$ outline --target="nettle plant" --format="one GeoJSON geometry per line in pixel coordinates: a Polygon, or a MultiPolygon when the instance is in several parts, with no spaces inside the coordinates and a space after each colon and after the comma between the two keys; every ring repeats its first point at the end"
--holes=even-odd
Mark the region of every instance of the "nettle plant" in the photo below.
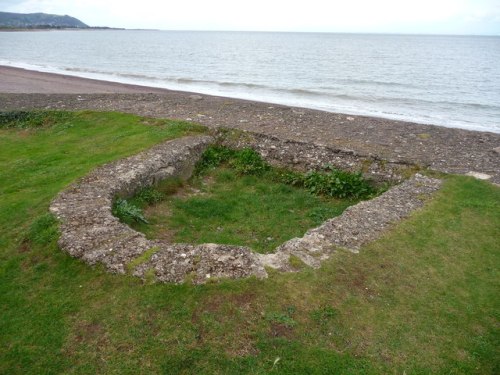
{"type": "Polygon", "coordinates": [[[123,222],[130,224],[134,222],[139,223],[143,223],[147,224],[148,222],[144,216],[141,208],[134,204],[126,200],[127,199],[118,198],[113,205],[112,211],[113,215],[119,218],[123,222]]]}
{"type": "Polygon", "coordinates": [[[365,180],[360,172],[356,173],[352,173],[336,169],[331,166],[326,166],[326,171],[324,172],[311,171],[303,175],[302,184],[306,188],[312,193],[320,195],[324,195],[341,198],[367,198],[374,194],[374,188],[365,180]]]}

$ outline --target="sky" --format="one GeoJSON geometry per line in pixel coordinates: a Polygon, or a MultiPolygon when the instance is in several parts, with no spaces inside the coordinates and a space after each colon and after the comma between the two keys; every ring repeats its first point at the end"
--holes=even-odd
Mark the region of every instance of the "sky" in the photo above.
{"type": "Polygon", "coordinates": [[[387,33],[500,35],[500,0],[139,0],[0,0],[0,11],[27,13],[40,12],[74,16],[90,26],[100,26],[173,30],[217,30],[284,31],[387,33]]]}

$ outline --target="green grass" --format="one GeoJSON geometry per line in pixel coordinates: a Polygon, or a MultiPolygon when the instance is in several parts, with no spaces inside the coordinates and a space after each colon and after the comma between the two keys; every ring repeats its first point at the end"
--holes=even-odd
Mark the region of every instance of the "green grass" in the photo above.
{"type": "Polygon", "coordinates": [[[468,177],[448,176],[442,191],[426,207],[357,254],[338,252],[317,271],[305,269],[295,274],[272,273],[267,280],[222,281],[204,286],[180,285],[150,285],[130,276],[110,275],[99,267],[92,268],[58,250],[56,244],[56,225],[47,210],[50,201],[59,190],[97,165],[138,151],[170,136],[168,121],[156,126],[144,125],[144,120],[129,115],[80,113],[37,129],[0,129],[0,373],[7,374],[346,374],[499,374],[499,288],[500,188],[468,177]]]}
{"type": "Polygon", "coordinates": [[[0,119],[0,131],[2,132],[0,162],[0,193],[2,197],[0,208],[3,214],[0,218],[0,226],[9,225],[12,229],[2,233],[21,234],[26,228],[29,219],[46,211],[50,200],[65,186],[77,177],[82,176],[96,166],[111,160],[130,155],[147,148],[160,141],[191,133],[199,132],[202,128],[185,123],[139,118],[135,116],[113,113],[102,114],[89,112],[74,114],[67,112],[37,112],[28,116],[22,116],[22,112],[17,117],[3,115],[0,119]]]}
{"type": "Polygon", "coordinates": [[[259,252],[270,252],[285,241],[295,237],[300,237],[309,229],[317,226],[327,219],[341,214],[353,201],[314,196],[305,190],[273,181],[271,175],[253,176],[240,176],[236,169],[225,167],[210,170],[204,177],[195,178],[190,186],[179,189],[178,194],[169,197],[160,203],[146,208],[145,215],[149,224],[136,224],[135,228],[144,232],[151,238],[168,238],[173,242],[196,243],[217,243],[248,246],[259,252]],[[194,188],[196,193],[190,193],[194,188]]]}

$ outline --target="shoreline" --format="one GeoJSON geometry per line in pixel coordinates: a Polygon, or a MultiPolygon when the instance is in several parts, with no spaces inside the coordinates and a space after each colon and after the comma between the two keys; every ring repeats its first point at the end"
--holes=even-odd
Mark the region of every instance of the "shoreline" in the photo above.
{"type": "Polygon", "coordinates": [[[26,65],[4,65],[0,64],[0,92],[38,93],[121,93],[152,92],[156,93],[169,92],[188,93],[270,104],[301,108],[348,115],[380,118],[388,120],[413,123],[482,132],[491,132],[500,134],[500,128],[489,128],[478,123],[466,123],[455,120],[445,121],[441,123],[420,117],[412,118],[403,114],[369,111],[357,108],[346,110],[331,108],[324,103],[307,100],[301,103],[296,101],[285,95],[280,98],[276,97],[260,97],[244,92],[216,92],[207,88],[167,87],[163,84],[156,82],[139,81],[118,75],[107,75],[95,72],[88,72],[77,70],[71,71],[26,65]],[[16,75],[24,78],[28,73],[30,77],[29,82],[23,84],[17,79],[13,85],[8,75],[16,75]],[[1,69],[10,69],[10,73],[6,76],[1,69]],[[46,81],[50,80],[50,85],[39,81],[46,81]]]}
{"type": "Polygon", "coordinates": [[[408,122],[368,116],[350,115],[262,102],[178,91],[56,74],[33,71],[14,67],[0,66],[0,110],[35,109],[93,110],[128,112],[144,116],[169,118],[196,122],[209,127],[224,127],[252,131],[277,137],[284,140],[303,141],[384,160],[415,164],[442,172],[465,174],[476,171],[491,176],[491,182],[500,183],[500,134],[408,122]]]}

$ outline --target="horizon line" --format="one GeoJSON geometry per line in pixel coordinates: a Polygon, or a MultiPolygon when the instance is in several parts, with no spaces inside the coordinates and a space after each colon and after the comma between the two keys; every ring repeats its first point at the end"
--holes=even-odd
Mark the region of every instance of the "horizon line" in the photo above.
{"type": "MultiPolygon", "coordinates": [[[[108,27],[111,29],[137,31],[156,31],[179,32],[230,32],[253,33],[300,33],[323,34],[346,34],[369,35],[390,35],[413,36],[473,36],[496,37],[500,37],[500,32],[497,34],[472,34],[446,33],[404,32],[387,32],[365,31],[324,31],[302,30],[301,31],[295,30],[240,30],[218,29],[171,29],[149,28],[137,28],[115,27],[108,27]]],[[[89,26],[92,28],[96,28],[101,27],[105,28],[108,26],[89,26]]]]}

